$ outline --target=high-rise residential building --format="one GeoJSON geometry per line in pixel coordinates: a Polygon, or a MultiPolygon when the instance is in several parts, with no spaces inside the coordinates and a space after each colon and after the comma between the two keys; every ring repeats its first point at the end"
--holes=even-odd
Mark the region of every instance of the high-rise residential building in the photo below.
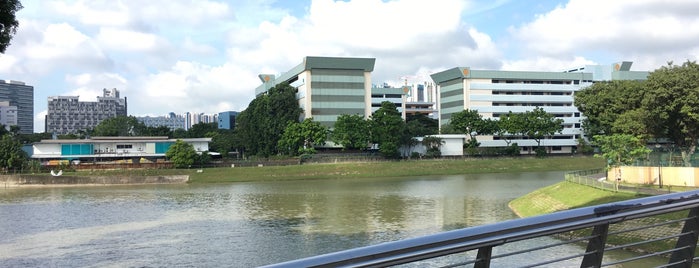
{"type": "Polygon", "coordinates": [[[15,106],[11,106],[9,101],[0,101],[0,125],[4,125],[5,129],[9,131],[11,126],[16,126],[17,124],[17,107],[15,106]]]}
{"type": "Polygon", "coordinates": [[[106,119],[118,116],[127,116],[127,97],[120,98],[118,89],[103,89],[103,96],[97,98],[97,102],[85,102],[79,101],[79,96],[54,96],[48,97],[48,112],[46,118],[46,132],[58,134],[69,134],[94,128],[102,121],[106,119]]]}
{"type": "Polygon", "coordinates": [[[218,113],[218,128],[221,129],[226,129],[233,130],[235,127],[236,118],[238,114],[238,112],[232,111],[225,111],[227,112],[222,112],[218,113]]]}
{"type": "Polygon", "coordinates": [[[173,131],[177,129],[185,129],[185,125],[186,121],[183,116],[178,116],[172,112],[165,116],[157,116],[153,117],[149,116],[137,117],[136,118],[145,125],[149,127],[157,127],[164,126],[168,128],[173,131]]]}
{"type": "Polygon", "coordinates": [[[30,134],[34,132],[34,123],[33,119],[34,109],[34,90],[33,86],[26,85],[24,82],[5,80],[0,80],[0,101],[8,101],[10,106],[16,107],[17,115],[17,121],[16,125],[20,127],[20,133],[25,134],[30,134]]]}
{"type": "MultiPolygon", "coordinates": [[[[648,75],[645,71],[630,71],[631,62],[620,62],[608,66],[592,65],[560,72],[513,71],[475,70],[468,67],[457,67],[430,75],[437,85],[437,98],[440,126],[448,124],[453,114],[467,109],[478,111],[484,118],[497,120],[500,116],[509,112],[522,113],[541,107],[548,113],[564,120],[562,133],[556,134],[550,139],[542,140],[540,144],[554,153],[571,153],[584,133],[581,128],[583,116],[573,103],[575,92],[598,81],[621,80],[645,80],[648,75]]],[[[476,137],[483,147],[505,147],[506,141],[493,136],[485,135],[476,137]]],[[[513,136],[512,142],[516,142],[524,150],[529,150],[538,144],[532,139],[513,136]]]]}
{"type": "Polygon", "coordinates": [[[311,118],[325,126],[332,127],[338,116],[344,114],[357,114],[369,117],[371,113],[372,93],[371,73],[374,68],[375,58],[308,57],[304,58],[303,62],[278,77],[269,74],[258,75],[263,84],[257,87],[255,91],[256,95],[264,94],[273,87],[282,83],[288,83],[297,90],[296,97],[300,106],[303,110],[300,119],[311,118]]]}

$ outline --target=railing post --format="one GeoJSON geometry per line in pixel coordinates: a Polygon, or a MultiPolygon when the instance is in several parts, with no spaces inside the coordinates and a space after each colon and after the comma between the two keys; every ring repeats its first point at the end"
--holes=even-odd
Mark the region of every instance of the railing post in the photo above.
{"type": "Polygon", "coordinates": [[[679,237],[676,243],[675,249],[686,247],[686,248],[673,252],[668,263],[678,263],[667,267],[692,267],[698,236],[699,228],[699,206],[694,208],[690,209],[688,217],[684,224],[682,231],[683,235],[679,237]]]}
{"type": "Polygon", "coordinates": [[[477,260],[474,264],[474,268],[489,268],[492,254],[492,246],[486,246],[488,247],[483,247],[479,248],[477,255],[477,260]]]}
{"type": "Polygon", "coordinates": [[[587,255],[585,255],[583,259],[580,267],[600,267],[602,263],[607,237],[609,226],[609,224],[604,224],[600,225],[596,225],[593,229],[592,233],[592,237],[588,242],[586,251],[587,255]]]}

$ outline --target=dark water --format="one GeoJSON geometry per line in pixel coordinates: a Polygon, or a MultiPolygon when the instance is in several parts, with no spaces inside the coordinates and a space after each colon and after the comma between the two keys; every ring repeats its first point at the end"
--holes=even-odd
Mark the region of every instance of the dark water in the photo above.
{"type": "Polygon", "coordinates": [[[330,180],[194,185],[179,185],[40,188],[14,188],[0,189],[0,267],[249,267],[274,263],[346,249],[516,218],[506,205],[510,200],[537,189],[563,180],[563,172],[490,174],[382,179],[330,180]]]}

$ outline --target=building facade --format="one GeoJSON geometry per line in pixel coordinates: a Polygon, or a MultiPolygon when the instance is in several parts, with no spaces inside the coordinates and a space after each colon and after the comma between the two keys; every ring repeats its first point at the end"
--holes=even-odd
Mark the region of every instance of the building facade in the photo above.
{"type": "MultiPolygon", "coordinates": [[[[581,127],[583,116],[573,104],[575,92],[598,81],[621,80],[645,80],[649,72],[630,71],[631,62],[621,62],[606,66],[592,65],[560,72],[508,71],[476,70],[466,67],[457,67],[433,74],[432,78],[437,85],[437,98],[440,126],[448,124],[452,115],[465,109],[476,110],[485,118],[496,119],[509,112],[520,113],[532,110],[537,107],[543,108],[546,112],[564,120],[562,133],[554,135],[552,139],[542,140],[541,144],[554,153],[571,153],[584,133],[581,127]]],[[[506,147],[505,141],[492,136],[477,136],[482,147],[506,147]]],[[[522,147],[523,151],[528,151],[537,144],[534,140],[515,137],[513,141],[522,147]]]]}
{"type": "Polygon", "coordinates": [[[236,122],[236,118],[238,114],[238,112],[232,111],[228,111],[224,112],[218,113],[218,128],[221,129],[226,129],[231,130],[235,129],[236,122]]]}
{"type": "Polygon", "coordinates": [[[185,124],[186,122],[184,117],[180,116],[179,117],[172,113],[167,116],[153,116],[155,117],[148,116],[136,117],[138,121],[149,127],[159,127],[163,126],[167,127],[172,131],[179,129],[185,129],[185,124]]]}
{"type": "Polygon", "coordinates": [[[72,134],[94,128],[102,121],[106,119],[118,116],[127,116],[127,101],[126,97],[120,98],[118,89],[103,89],[103,97],[97,97],[97,102],[85,102],[79,101],[79,96],[54,96],[48,97],[48,112],[46,118],[46,132],[53,133],[61,135],[66,134],[72,134]]]}
{"type": "MultiPolygon", "coordinates": [[[[168,137],[94,137],[90,139],[59,139],[43,140],[33,144],[33,148],[32,158],[40,160],[45,165],[54,160],[62,160],[77,161],[85,163],[108,163],[118,161],[128,160],[136,163],[145,161],[152,162],[165,158],[165,155],[170,146],[175,143],[178,139],[168,139],[168,137]]],[[[192,145],[195,150],[200,153],[209,151],[208,145],[212,138],[194,138],[181,140],[192,145]]]]}
{"type": "Polygon", "coordinates": [[[303,110],[300,119],[311,118],[325,126],[332,127],[340,114],[359,114],[368,118],[371,114],[372,92],[371,74],[375,64],[375,58],[308,57],[300,64],[278,77],[269,74],[258,75],[263,84],[257,87],[255,92],[258,96],[265,93],[270,89],[279,84],[286,83],[297,89],[296,97],[300,106],[303,110]]]}
{"type": "Polygon", "coordinates": [[[0,125],[4,126],[6,130],[10,130],[11,126],[16,126],[17,124],[17,107],[15,106],[11,106],[9,101],[0,101],[0,125]]]}
{"type": "Polygon", "coordinates": [[[26,85],[24,82],[5,80],[0,80],[0,101],[5,101],[9,102],[9,106],[12,106],[16,107],[17,119],[16,125],[20,128],[20,133],[25,134],[30,134],[34,132],[34,123],[33,119],[34,113],[34,90],[33,86],[26,85]]]}

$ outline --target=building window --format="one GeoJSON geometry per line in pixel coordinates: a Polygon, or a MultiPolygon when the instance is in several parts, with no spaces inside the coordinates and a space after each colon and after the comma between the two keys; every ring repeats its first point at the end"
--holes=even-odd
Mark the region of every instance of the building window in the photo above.
{"type": "Polygon", "coordinates": [[[132,145],[130,144],[117,144],[116,147],[118,149],[132,149],[132,145]]]}
{"type": "Polygon", "coordinates": [[[552,149],[552,151],[561,151],[562,149],[562,147],[560,146],[553,146],[552,149]]]}

